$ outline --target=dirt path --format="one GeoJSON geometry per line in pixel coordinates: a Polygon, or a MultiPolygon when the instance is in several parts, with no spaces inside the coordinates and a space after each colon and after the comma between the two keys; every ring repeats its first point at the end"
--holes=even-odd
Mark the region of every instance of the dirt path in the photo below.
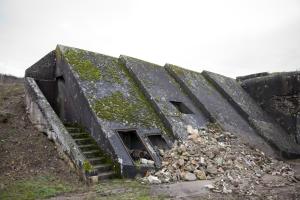
{"type": "MultiPolygon", "coordinates": [[[[245,196],[237,194],[231,194],[213,193],[206,187],[213,182],[206,180],[200,180],[202,181],[181,182],[169,184],[151,185],[152,186],[146,185],[141,189],[136,181],[131,187],[126,187],[127,184],[122,181],[116,184],[115,182],[107,183],[108,187],[101,184],[90,188],[88,192],[72,193],[62,195],[51,198],[49,200],[84,200],[97,199],[99,200],[108,199],[163,199],[194,200],[199,199],[203,200],[212,199],[221,199],[225,200],[230,199],[237,199],[235,200],[244,199],[271,200],[275,199],[294,200],[300,199],[300,184],[294,183],[287,185],[282,185],[278,184],[277,186],[269,187],[262,185],[257,191],[257,193],[250,196],[245,196]]],[[[280,180],[276,179],[273,177],[265,177],[265,180],[264,184],[271,184],[275,182],[280,183],[280,180]]]]}

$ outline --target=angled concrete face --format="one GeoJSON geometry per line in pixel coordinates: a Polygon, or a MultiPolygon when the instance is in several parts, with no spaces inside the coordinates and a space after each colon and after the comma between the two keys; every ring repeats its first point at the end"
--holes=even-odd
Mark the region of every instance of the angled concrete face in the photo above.
{"type": "Polygon", "coordinates": [[[201,110],[205,111],[205,113],[209,113],[212,120],[218,122],[223,129],[232,133],[239,136],[245,142],[256,148],[262,149],[269,154],[273,154],[273,150],[255,131],[251,126],[238,112],[230,103],[217,89],[205,76],[200,73],[195,72],[183,69],[177,66],[167,64],[165,67],[167,70],[185,90],[189,96],[201,110]]]}
{"type": "Polygon", "coordinates": [[[40,60],[25,71],[25,77],[31,77],[35,79],[42,80],[53,80],[55,75],[56,57],[55,50],[53,50],[41,59],[40,60]]]}
{"type": "MultiPolygon", "coordinates": [[[[198,129],[205,126],[211,122],[217,122],[224,130],[232,132],[254,147],[261,149],[270,154],[274,153],[269,143],[283,155],[289,157],[299,157],[300,153],[299,145],[294,140],[270,115],[277,116],[275,112],[269,112],[268,109],[263,110],[258,104],[260,96],[253,99],[251,90],[247,90],[250,95],[244,90],[236,80],[209,72],[196,73],[172,65],[160,66],[133,58],[125,56],[116,58],[79,49],[58,45],[55,51],[51,52],[31,67],[26,70],[26,77],[32,77],[63,124],[78,124],[92,137],[100,148],[117,168],[122,176],[133,177],[144,172],[151,167],[160,167],[160,157],[158,152],[160,148],[166,149],[170,147],[175,139],[184,139],[188,136],[186,130],[188,125],[198,129]],[[141,166],[136,159],[137,152],[142,152],[147,159],[154,161],[154,166],[141,166]]],[[[266,75],[262,74],[254,78],[266,75]]],[[[246,81],[249,77],[242,80],[246,81]]]]}
{"type": "Polygon", "coordinates": [[[95,53],[62,47],[58,47],[62,54],[61,59],[57,61],[60,72],[74,78],[73,83],[73,89],[68,86],[67,96],[74,96],[70,101],[77,106],[66,110],[71,115],[65,119],[68,122],[74,122],[83,125],[91,134],[96,140],[98,144],[111,154],[115,159],[119,161],[122,167],[126,168],[130,171],[133,166],[134,169],[134,163],[120,137],[117,131],[135,130],[153,159],[159,165],[159,158],[148,140],[147,135],[157,134],[161,134],[166,141],[169,141],[164,126],[152,108],[145,99],[145,98],[119,61],[115,58],[95,53]],[[95,67],[96,71],[88,72],[99,74],[93,80],[89,80],[89,74],[85,75],[78,69],[76,69],[77,65],[70,56],[70,52],[74,53],[75,57],[82,53],[83,57],[81,59],[95,67]]]}
{"type": "Polygon", "coordinates": [[[264,138],[267,142],[279,151],[281,155],[292,158],[293,157],[298,157],[300,149],[300,147],[295,141],[281,126],[276,123],[276,121],[263,110],[238,83],[236,80],[213,73],[205,71],[203,74],[207,79],[211,81],[214,85],[228,100],[231,104],[248,122],[256,131],[260,136],[264,138]]]}
{"type": "Polygon", "coordinates": [[[156,110],[164,120],[164,121],[172,131],[176,138],[185,139],[187,136],[186,128],[188,124],[195,128],[200,128],[206,125],[209,121],[208,117],[202,111],[198,109],[190,99],[183,89],[167,71],[163,67],[150,63],[136,59],[125,56],[120,57],[126,67],[133,76],[139,85],[147,95],[148,99],[156,109],[156,110]]]}
{"type": "Polygon", "coordinates": [[[299,118],[299,104],[300,100],[299,96],[300,86],[300,72],[286,72],[283,73],[266,74],[263,76],[252,75],[255,77],[241,77],[241,85],[258,104],[278,122],[291,136],[295,136],[298,143],[300,143],[299,118]]]}
{"type": "MultiPolygon", "coordinates": [[[[56,113],[64,123],[79,124],[86,129],[96,141],[103,151],[109,155],[116,162],[120,165],[120,169],[123,176],[133,176],[141,170],[143,174],[143,167],[136,165],[125,143],[120,136],[120,132],[129,131],[135,131],[145,151],[147,151],[151,159],[155,162],[156,166],[160,166],[160,159],[153,143],[160,139],[168,149],[171,145],[171,139],[172,137],[159,117],[146,99],[144,95],[128,73],[125,67],[116,58],[77,49],[62,46],[58,46],[56,52],[55,65],[52,65],[53,76],[49,76],[45,81],[43,77],[35,76],[34,78],[52,106],[56,113]],[[156,141],[151,141],[153,137],[156,141]]],[[[26,76],[30,76],[32,71],[36,71],[37,62],[34,67],[27,70],[26,76]]],[[[50,60],[49,54],[39,62],[43,66],[44,60],[50,60]]],[[[44,68],[42,66],[39,73],[43,73],[44,68]]]]}

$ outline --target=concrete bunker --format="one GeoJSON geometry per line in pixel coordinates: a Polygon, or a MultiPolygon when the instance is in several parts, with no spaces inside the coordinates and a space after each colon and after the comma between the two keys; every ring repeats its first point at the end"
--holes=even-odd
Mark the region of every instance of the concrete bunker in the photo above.
{"type": "MultiPolygon", "coordinates": [[[[187,125],[200,129],[212,121],[218,122],[222,129],[237,135],[256,148],[268,149],[272,147],[280,154],[288,158],[295,157],[300,157],[300,148],[296,140],[299,136],[299,119],[291,115],[284,122],[284,117],[276,110],[270,110],[268,106],[260,107],[264,103],[275,98],[272,94],[266,98],[256,94],[254,89],[261,79],[258,74],[252,81],[252,76],[245,78],[240,81],[213,73],[205,71],[201,73],[194,72],[172,65],[160,66],[126,56],[116,58],[79,49],[58,45],[56,49],[26,70],[25,79],[27,105],[32,121],[47,124],[47,133],[53,137],[57,144],[67,154],[69,158],[85,176],[94,175],[99,179],[112,177],[119,175],[126,177],[134,177],[138,174],[143,174],[152,167],[161,167],[159,150],[167,150],[176,139],[183,140],[188,136],[187,125]],[[137,161],[142,158],[155,162],[152,166],[138,166],[137,161]],[[289,127],[289,120],[295,122],[289,127]],[[38,116],[36,110],[42,114],[38,116]],[[90,169],[94,170],[86,174],[90,169]]],[[[293,91],[293,102],[299,102],[298,78],[298,72],[292,72],[294,83],[289,85],[289,91],[293,91]]],[[[268,84],[279,85],[283,92],[286,86],[284,82],[278,83],[277,79],[270,78],[268,84]]],[[[286,94],[282,92],[276,95],[286,94]]]]}

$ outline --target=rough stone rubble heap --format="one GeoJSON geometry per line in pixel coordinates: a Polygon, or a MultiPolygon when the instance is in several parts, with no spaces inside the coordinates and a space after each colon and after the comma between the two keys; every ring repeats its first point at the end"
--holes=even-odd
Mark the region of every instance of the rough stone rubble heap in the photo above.
{"type": "Polygon", "coordinates": [[[150,171],[142,180],[149,183],[166,183],[180,181],[207,180],[214,179],[214,185],[207,185],[212,191],[226,193],[238,192],[246,195],[250,195],[255,191],[255,187],[262,184],[262,177],[267,174],[275,176],[281,176],[288,182],[297,180],[294,176],[294,172],[288,164],[268,157],[258,149],[254,149],[238,141],[238,139],[231,133],[222,131],[217,125],[212,124],[207,127],[200,130],[194,129],[190,126],[186,127],[189,135],[187,140],[174,143],[173,148],[165,152],[160,150],[162,158],[162,168],[157,171],[150,171]]]}

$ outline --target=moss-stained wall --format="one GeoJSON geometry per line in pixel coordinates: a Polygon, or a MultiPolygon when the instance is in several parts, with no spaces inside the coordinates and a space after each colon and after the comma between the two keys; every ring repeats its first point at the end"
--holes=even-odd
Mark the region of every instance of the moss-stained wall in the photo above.
{"type": "Polygon", "coordinates": [[[128,127],[143,128],[157,128],[166,134],[166,130],[158,115],[155,112],[151,105],[147,100],[144,95],[135,83],[126,68],[121,64],[117,58],[78,49],[63,47],[61,52],[70,66],[78,75],[80,82],[85,89],[85,94],[90,104],[91,109],[93,110],[99,119],[106,121],[112,121],[124,125],[124,128],[128,127]]]}
{"type": "Polygon", "coordinates": [[[85,51],[80,50],[68,49],[64,54],[69,63],[72,65],[74,69],[78,74],[82,80],[95,81],[99,80],[101,76],[101,72],[99,68],[98,68],[89,60],[85,57],[85,51]]]}

